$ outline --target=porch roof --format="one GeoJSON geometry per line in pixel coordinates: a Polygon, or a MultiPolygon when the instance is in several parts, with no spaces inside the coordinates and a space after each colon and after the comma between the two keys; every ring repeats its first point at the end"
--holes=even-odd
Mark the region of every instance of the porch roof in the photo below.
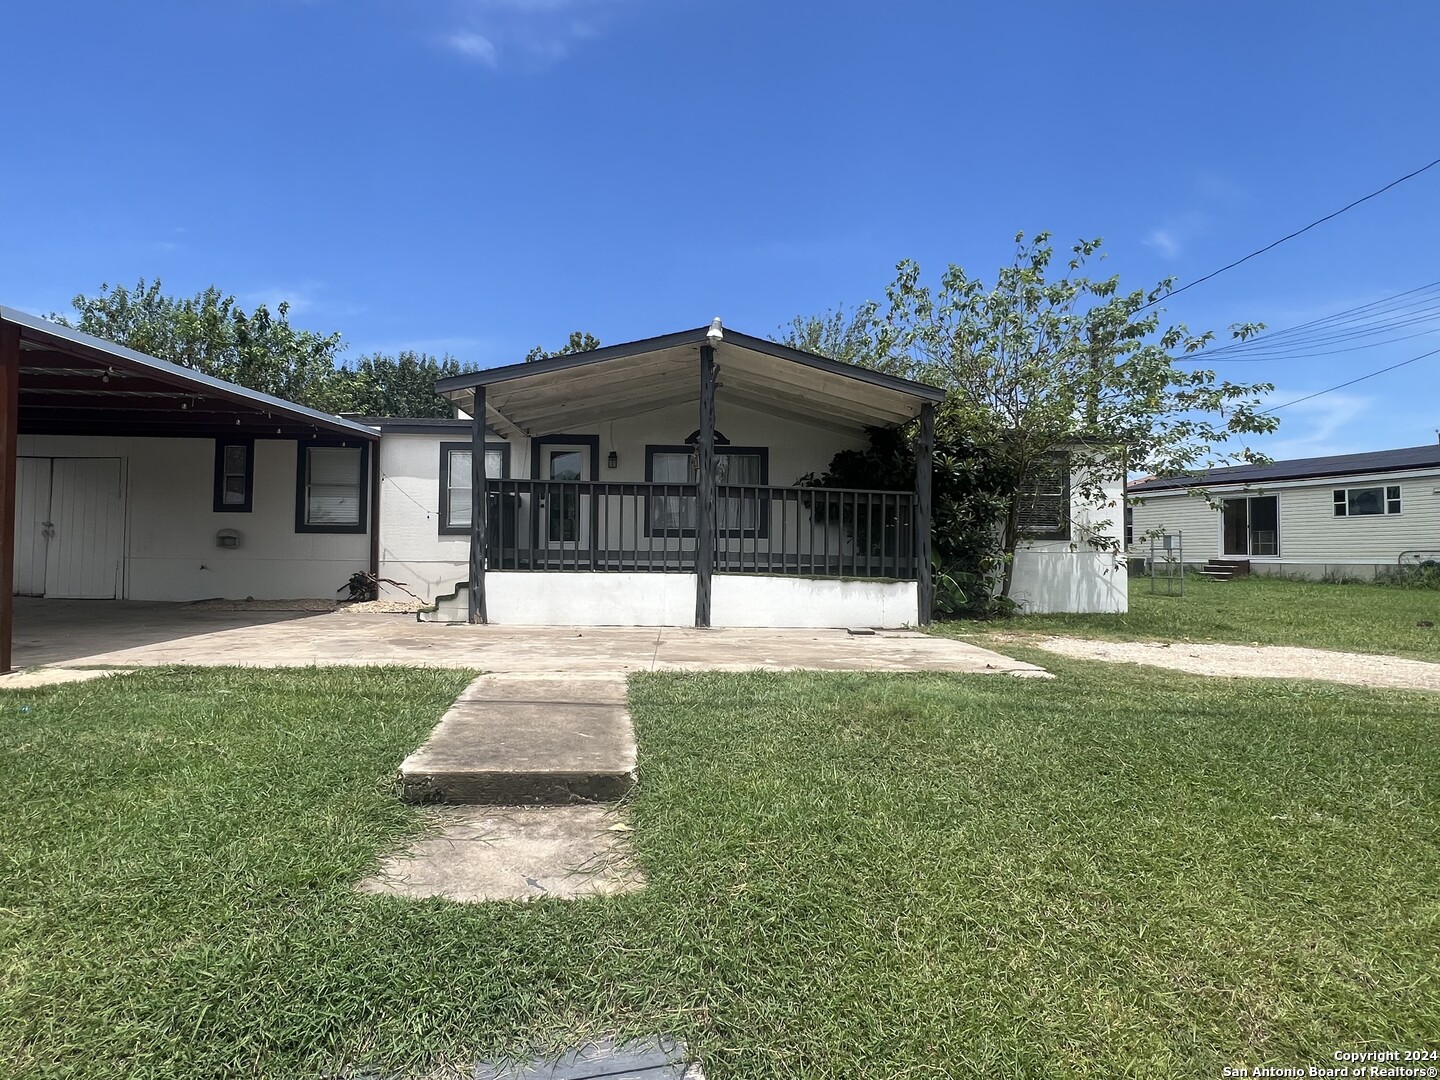
{"type": "Polygon", "coordinates": [[[18,421],[21,433],[36,434],[213,436],[219,434],[297,438],[319,434],[376,440],[380,434],[373,428],[221,380],[1,305],[0,323],[10,323],[18,330],[20,353],[18,421]]]}
{"type": "MultiPolygon", "coordinates": [[[[439,380],[435,389],[462,410],[473,411],[475,387],[486,387],[486,420],[504,434],[538,435],[575,428],[620,415],[634,415],[699,400],[699,351],[712,327],[704,327],[536,362],[507,365],[439,380]]],[[[915,418],[925,403],[943,400],[945,391],[921,383],[848,364],[725,328],[722,341],[714,345],[720,398],[784,418],[821,427],[853,431],[866,427],[900,424],[915,418]]]]}

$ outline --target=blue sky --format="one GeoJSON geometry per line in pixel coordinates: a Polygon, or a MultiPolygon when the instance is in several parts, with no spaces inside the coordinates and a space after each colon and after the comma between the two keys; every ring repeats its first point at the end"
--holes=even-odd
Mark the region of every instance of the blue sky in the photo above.
{"type": "MultiPolygon", "coordinates": [[[[0,89],[7,119],[0,183],[0,301],[38,313],[64,308],[73,293],[159,275],[169,291],[188,294],[213,283],[251,303],[289,298],[295,323],[344,335],[351,353],[412,347],[495,365],[583,327],[610,343],[702,324],[717,314],[738,330],[769,335],[795,315],[881,295],[899,258],[914,258],[933,275],[951,261],[988,276],[1009,254],[1016,231],[1106,237],[1107,269],[1132,287],[1197,277],[1439,156],[1440,85],[1432,76],[1440,6],[1415,3],[827,3],[673,0],[249,0],[129,4],[56,2],[8,8],[0,89]]],[[[1260,319],[1276,329],[1440,280],[1440,167],[1169,303],[1168,318],[1199,328],[1260,319]]],[[[1257,445],[1278,457],[1428,443],[1440,424],[1440,356],[1283,411],[1281,434],[1257,445]]],[[[1333,356],[1216,365],[1239,377],[1274,380],[1277,404],[1440,346],[1440,334],[1333,356]]]]}

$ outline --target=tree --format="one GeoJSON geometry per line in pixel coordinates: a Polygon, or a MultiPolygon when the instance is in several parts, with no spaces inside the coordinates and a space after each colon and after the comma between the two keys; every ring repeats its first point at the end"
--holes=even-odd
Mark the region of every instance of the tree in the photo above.
{"type": "Polygon", "coordinates": [[[558,350],[550,351],[539,345],[531,349],[524,358],[527,363],[554,357],[592,351],[600,347],[600,340],[588,332],[572,331],[567,343],[558,350]]]}
{"type": "Polygon", "coordinates": [[[317,409],[335,411],[334,363],[341,346],[340,333],[324,335],[290,326],[288,303],[281,302],[273,314],[263,303],[247,314],[234,298],[212,286],[191,298],[166,297],[158,279],[148,283],[141,278],[134,290],[104,284],[97,295],[73,297],[74,321],[52,312],[51,320],[234,383],[317,409]]]}
{"type": "Polygon", "coordinates": [[[396,358],[378,353],[361,357],[354,365],[339,368],[334,374],[335,390],[332,396],[342,411],[366,416],[444,418],[454,416],[454,405],[435,393],[434,385],[440,379],[475,370],[474,365],[465,365],[448,355],[438,360],[431,355],[403,350],[396,358]]]}
{"type": "MultiPolygon", "coordinates": [[[[847,322],[840,313],[794,321],[789,340],[841,344],[853,361],[945,388],[952,435],[986,451],[1001,478],[1033,478],[1078,445],[1086,460],[1073,495],[1095,514],[1123,515],[1123,506],[1108,506],[1102,482],[1132,470],[1172,475],[1238,460],[1265,460],[1247,447],[1231,452],[1226,445],[1236,437],[1274,431],[1279,421],[1260,412],[1260,395],[1274,388],[1268,383],[1242,384],[1218,379],[1213,371],[1179,367],[1185,358],[1199,354],[1216,336],[1211,332],[1193,334],[1182,324],[1162,328],[1159,302],[1175,283],[1167,278],[1148,291],[1121,292],[1118,275],[1096,280],[1083,273],[1089,259],[1102,257],[1100,239],[1075,243],[1061,273],[1053,273],[1054,250],[1047,232],[1030,239],[1017,235],[1015,257],[990,286],[952,264],[933,288],[922,283],[920,267],[913,260],[900,262],[885,304],[866,304],[847,322]]],[[[1003,567],[998,595],[1009,598],[1016,547],[1026,539],[1024,484],[1010,480],[998,529],[998,547],[1003,567]]],[[[1242,340],[1264,328],[1262,324],[1236,324],[1229,335],[1242,340]]],[[[1108,542],[1083,529],[1080,538],[1104,548],[1108,542]]]]}

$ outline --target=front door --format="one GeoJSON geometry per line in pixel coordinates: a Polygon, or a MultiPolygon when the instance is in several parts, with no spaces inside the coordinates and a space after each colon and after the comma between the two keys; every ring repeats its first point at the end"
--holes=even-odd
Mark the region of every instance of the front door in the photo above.
{"type": "Polygon", "coordinates": [[[541,535],[546,548],[578,552],[589,548],[590,495],[587,487],[591,476],[593,447],[583,444],[547,443],[541,446],[541,479],[558,482],[548,487],[542,512],[541,535]]]}

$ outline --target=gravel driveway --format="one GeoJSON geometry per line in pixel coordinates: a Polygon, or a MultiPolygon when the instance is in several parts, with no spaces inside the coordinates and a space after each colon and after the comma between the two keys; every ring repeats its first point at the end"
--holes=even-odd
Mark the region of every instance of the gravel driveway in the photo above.
{"type": "Polygon", "coordinates": [[[1382,655],[1361,654],[1295,647],[1196,643],[1118,642],[1054,636],[1026,641],[1040,648],[1065,657],[1156,666],[1194,674],[1254,678],[1287,678],[1322,680],[1358,686],[1440,692],[1440,664],[1382,655]]]}

